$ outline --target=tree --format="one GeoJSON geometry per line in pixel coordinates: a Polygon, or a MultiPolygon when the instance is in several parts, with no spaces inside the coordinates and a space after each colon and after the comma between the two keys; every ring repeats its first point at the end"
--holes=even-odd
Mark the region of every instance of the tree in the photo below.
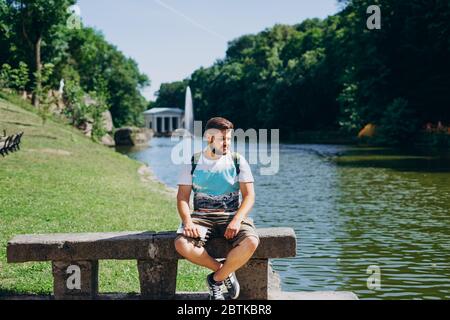
{"type": "Polygon", "coordinates": [[[184,106],[185,101],[185,95],[187,87],[187,81],[176,81],[178,82],[166,83],[161,84],[160,89],[156,93],[157,98],[152,107],[165,108],[179,108],[184,106]]]}
{"type": "Polygon", "coordinates": [[[388,105],[380,121],[377,138],[380,143],[387,145],[399,145],[413,141],[418,132],[417,127],[421,125],[414,111],[408,105],[408,101],[402,98],[398,98],[388,105]]]}
{"type": "Polygon", "coordinates": [[[34,62],[35,88],[33,98],[33,102],[35,106],[39,106],[39,93],[42,89],[41,77],[42,67],[41,51],[42,43],[49,39],[54,29],[59,25],[65,24],[68,16],[67,8],[75,3],[75,0],[6,0],[9,11],[10,21],[14,26],[16,34],[20,35],[33,53],[34,57],[34,62]]]}
{"type": "Polygon", "coordinates": [[[21,61],[18,67],[13,74],[13,78],[12,79],[14,88],[18,91],[22,91],[23,96],[27,85],[29,81],[29,70],[27,64],[21,61]]]}
{"type": "Polygon", "coordinates": [[[143,122],[142,116],[142,112],[146,110],[148,103],[142,95],[141,90],[150,84],[149,78],[140,72],[136,62],[132,59],[127,57],[114,46],[110,44],[106,41],[101,33],[91,28],[84,28],[77,30],[73,30],[68,40],[68,56],[66,60],[61,62],[57,69],[62,70],[67,63],[79,76],[79,84],[85,92],[90,92],[94,91],[101,95],[106,97],[106,102],[109,107],[116,127],[127,125],[138,125],[143,122]]]}
{"type": "Polygon", "coordinates": [[[18,68],[13,69],[9,64],[4,64],[0,70],[0,87],[6,88],[13,89],[19,92],[24,91],[29,81],[29,72],[28,67],[25,62],[20,62],[18,68]]]}
{"type": "Polygon", "coordinates": [[[11,24],[8,18],[9,16],[9,8],[5,0],[0,0],[0,66],[11,61],[8,61],[10,46],[10,39],[12,35],[12,31],[11,24]]]}
{"type": "Polygon", "coordinates": [[[42,66],[41,71],[34,74],[35,78],[42,85],[37,89],[35,90],[36,100],[43,102],[38,105],[38,113],[41,117],[43,121],[44,125],[51,114],[50,111],[52,105],[56,103],[55,98],[51,95],[48,94],[51,89],[50,84],[50,80],[54,69],[54,65],[50,63],[47,63],[42,66]]]}

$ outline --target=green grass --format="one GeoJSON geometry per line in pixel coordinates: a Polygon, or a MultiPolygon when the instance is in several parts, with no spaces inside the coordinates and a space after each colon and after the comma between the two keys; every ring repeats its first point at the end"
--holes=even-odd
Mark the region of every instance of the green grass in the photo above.
{"type": "MultiPolygon", "coordinates": [[[[17,234],[81,232],[97,232],[147,230],[159,231],[176,229],[179,222],[174,198],[160,182],[142,182],[137,171],[142,164],[101,145],[96,144],[75,129],[55,119],[49,119],[44,126],[41,119],[34,111],[32,106],[16,100],[12,103],[0,98],[0,134],[5,128],[8,134],[24,131],[20,151],[8,155],[0,161],[0,295],[13,294],[49,294],[52,290],[52,279],[50,262],[40,263],[8,264],[6,260],[6,249],[7,241],[17,234]]],[[[100,261],[100,292],[139,292],[139,287],[136,261],[108,261],[100,261]]],[[[196,291],[205,290],[204,281],[207,271],[182,260],[179,264],[177,291],[196,291]]]]}

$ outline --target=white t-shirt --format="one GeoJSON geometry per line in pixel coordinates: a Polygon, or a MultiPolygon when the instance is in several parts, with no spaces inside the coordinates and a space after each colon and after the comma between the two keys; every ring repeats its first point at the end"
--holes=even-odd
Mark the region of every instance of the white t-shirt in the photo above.
{"type": "Polygon", "coordinates": [[[250,166],[243,156],[239,154],[239,166],[240,172],[238,177],[232,154],[228,153],[215,160],[209,159],[202,153],[192,176],[191,174],[192,164],[184,164],[178,178],[178,185],[192,185],[194,193],[194,213],[200,214],[203,213],[219,213],[234,214],[238,209],[240,205],[240,189],[239,182],[249,183],[254,181],[250,166]]]}

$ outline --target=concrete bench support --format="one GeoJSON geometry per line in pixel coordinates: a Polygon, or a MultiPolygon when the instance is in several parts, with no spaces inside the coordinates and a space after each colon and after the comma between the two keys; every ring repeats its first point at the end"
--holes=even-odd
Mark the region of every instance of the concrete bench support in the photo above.
{"type": "Polygon", "coordinates": [[[269,292],[269,263],[268,259],[250,259],[243,267],[236,271],[236,277],[238,278],[241,289],[241,293],[238,299],[249,300],[267,300],[269,292]]]}
{"type": "Polygon", "coordinates": [[[145,299],[175,299],[178,260],[138,260],[138,268],[141,292],[141,297],[145,299]]]}
{"type": "Polygon", "coordinates": [[[54,280],[54,293],[55,299],[61,300],[94,299],[98,294],[98,261],[76,261],[74,262],[52,261],[52,269],[54,280]]]}

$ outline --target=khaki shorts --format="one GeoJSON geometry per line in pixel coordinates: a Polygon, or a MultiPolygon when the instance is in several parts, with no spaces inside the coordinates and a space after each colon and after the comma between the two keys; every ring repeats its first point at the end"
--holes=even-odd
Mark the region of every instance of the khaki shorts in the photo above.
{"type": "MultiPolygon", "coordinates": [[[[175,240],[181,237],[184,237],[198,247],[203,247],[206,243],[206,242],[215,238],[223,238],[228,225],[234,217],[233,215],[207,214],[192,214],[191,217],[194,224],[197,224],[208,228],[209,231],[205,239],[188,237],[182,234],[178,235],[175,240]]],[[[247,217],[242,221],[240,229],[237,235],[231,239],[226,239],[232,246],[233,248],[246,238],[250,236],[257,238],[259,243],[260,240],[252,219],[247,217]]]]}

